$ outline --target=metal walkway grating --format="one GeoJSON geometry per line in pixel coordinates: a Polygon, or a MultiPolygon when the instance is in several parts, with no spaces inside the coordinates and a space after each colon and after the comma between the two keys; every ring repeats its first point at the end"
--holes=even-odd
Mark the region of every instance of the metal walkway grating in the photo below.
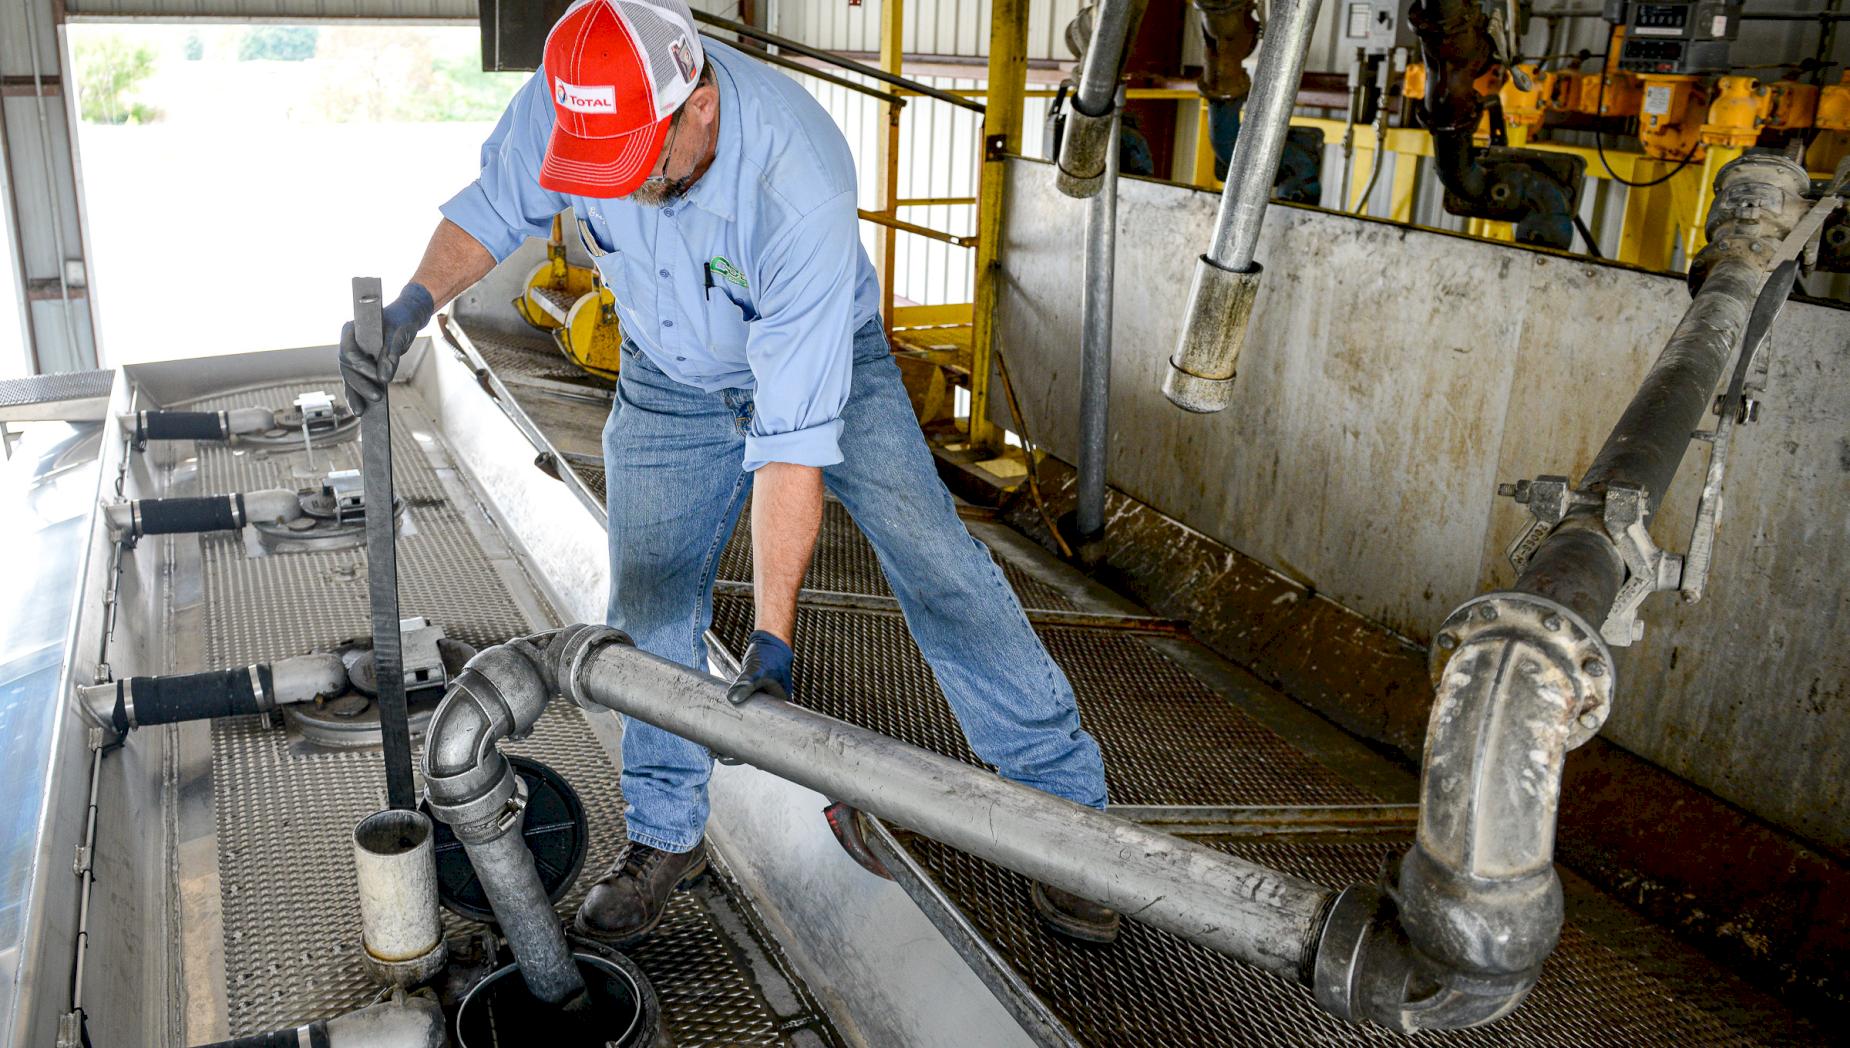
{"type": "MultiPolygon", "coordinates": [[[[1306,989],[1154,929],[1127,921],[1121,941],[1105,949],[1068,943],[1045,931],[1030,909],[1026,879],[923,838],[906,836],[905,847],[1050,1012],[1084,1044],[1102,1046],[1373,1044],[1435,1043],[1480,1046],[1633,1045],[1679,1047],[1759,1043],[1570,924],[1527,1005],[1488,1028],[1407,1037],[1376,1027],[1345,1024],[1317,1008],[1306,989]]],[[[1038,634],[1074,684],[1083,723],[1101,743],[1113,803],[1143,805],[1306,805],[1372,803],[1379,799],[1345,781],[1133,635],[1068,627],[1042,627],[1038,634]]],[[[797,700],[807,707],[976,764],[929,669],[897,615],[803,608],[797,626],[797,700]]],[[[1385,861],[1405,848],[1407,840],[1321,841],[1198,836],[1198,841],[1333,887],[1376,879],[1385,861]]],[[[715,600],[715,633],[732,651],[741,650],[751,622],[750,601],[734,597],[715,600]]]]}
{"type": "MultiPolygon", "coordinates": [[[[377,751],[331,752],[307,748],[255,717],[216,720],[211,728],[229,1031],[239,1037],[341,1013],[369,1001],[377,989],[358,962],[359,919],[351,855],[351,827],[385,802],[377,751]]],[[[777,946],[751,932],[728,883],[716,875],[697,891],[678,894],[657,938],[631,953],[658,989],[668,1026],[678,1045],[787,1045],[797,1029],[835,1036],[805,990],[799,1013],[778,1015],[756,983],[742,954],[777,956],[777,946]]],[[[237,535],[202,536],[207,664],[240,665],[329,646],[369,630],[363,550],[249,556],[237,535]]],[[[457,508],[451,505],[423,445],[437,438],[415,413],[415,397],[394,387],[394,473],[411,522],[399,543],[403,614],[425,614],[478,648],[543,625],[527,621],[457,508]]],[[[585,806],[594,841],[583,872],[559,909],[569,915],[597,876],[613,862],[623,839],[622,799],[608,756],[577,708],[555,703],[529,738],[506,748],[544,760],[575,786],[585,806]]],[[[301,452],[262,454],[205,443],[197,453],[200,491],[225,491],[296,486],[306,471],[301,452]]],[[[200,402],[202,410],[288,403],[304,386],[277,386],[200,402]]],[[[317,470],[358,465],[358,445],[351,443],[315,451],[317,470]]],[[[445,912],[446,933],[456,934],[473,926],[445,912]]]]}
{"type": "MultiPolygon", "coordinates": [[[[1166,805],[1249,804],[1253,805],[1370,803],[1374,798],[1343,781],[1132,636],[1066,627],[1041,627],[1038,632],[1075,687],[1083,725],[1097,738],[1104,754],[1110,796],[1114,803],[1166,805]]],[[[801,608],[797,623],[797,701],[818,711],[977,765],[929,668],[898,615],[801,608]]],[[[751,629],[750,600],[722,596],[715,601],[715,632],[730,651],[741,651],[751,629]]]]}
{"type": "MultiPolygon", "coordinates": [[[[1178,1045],[1251,1046],[1346,1044],[1434,1044],[1511,1048],[1559,1048],[1566,1045],[1614,1045],[1688,1048],[1755,1043],[1570,925],[1527,1002],[1503,1021],[1474,1030],[1404,1036],[1379,1027],[1347,1024],[1318,1009],[1308,989],[1149,927],[1126,921],[1120,942],[1105,948],[1069,944],[1045,931],[1030,909],[1028,880],[920,837],[905,845],[1003,957],[1082,1043],[1115,1048],[1171,1048],[1178,1045]]],[[[1245,838],[1195,837],[1198,842],[1331,886],[1374,877],[1384,861],[1407,845],[1405,840],[1361,843],[1271,843],[1245,838]]]]}
{"type": "Polygon", "coordinates": [[[504,380],[518,380],[523,377],[577,386],[609,390],[611,381],[585,372],[568,360],[548,336],[535,333],[531,335],[515,335],[485,331],[472,328],[468,331],[470,340],[484,361],[496,375],[504,380]]]}
{"type": "MultiPolygon", "coordinates": [[[[843,503],[830,499],[825,501],[823,517],[813,559],[803,586],[810,589],[888,597],[893,596],[873,546],[865,539],[843,503]]],[[[1026,608],[1033,610],[1071,610],[1074,606],[1062,593],[1005,559],[997,558],[1004,574],[1026,608]]],[[[721,580],[751,582],[752,576],[748,502],[740,516],[740,524],[722,554],[718,575],[721,580]]]]}
{"type": "MultiPolygon", "coordinates": [[[[1306,989],[1130,921],[1120,944],[1102,949],[1072,944],[1048,935],[1030,912],[1026,879],[930,841],[902,834],[909,854],[1033,991],[1041,1005],[1084,1044],[1102,1046],[1381,1044],[1696,1046],[1764,1043],[1766,1037],[1737,1018],[1703,1010],[1703,985],[1668,985],[1571,923],[1526,1007],[1489,1029],[1410,1037],[1338,1021],[1316,1008],[1306,989]]],[[[1059,626],[1038,631],[1074,683],[1083,721],[1102,744],[1113,801],[1121,804],[1286,805],[1369,803],[1378,798],[1344,780],[1150,645],[1124,633],[1059,626]]],[[[804,607],[798,614],[797,700],[816,710],[976,764],[932,675],[896,614],[804,607]]],[[[1365,837],[1272,839],[1196,836],[1196,840],[1334,887],[1373,879],[1406,840],[1371,834],[1365,837]]],[[[840,505],[830,504],[806,587],[877,596],[891,595],[873,552],[840,505]]],[[[715,601],[714,631],[727,649],[740,652],[751,623],[750,599],[724,596],[715,601]]],[[[1005,558],[1002,567],[1028,608],[1063,610],[1075,607],[1060,591],[1005,558]]],[[[721,579],[750,581],[749,531],[740,528],[722,558],[721,579]]]]}

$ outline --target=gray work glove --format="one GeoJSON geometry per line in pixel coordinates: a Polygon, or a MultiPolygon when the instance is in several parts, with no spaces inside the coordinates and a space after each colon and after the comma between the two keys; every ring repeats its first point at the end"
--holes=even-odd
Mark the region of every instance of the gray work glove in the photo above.
{"type": "Polygon", "coordinates": [[[346,323],[342,329],[339,353],[339,360],[348,403],[355,415],[362,415],[367,407],[383,399],[385,386],[394,377],[398,363],[417,335],[430,320],[435,310],[433,297],[426,288],[414,282],[406,285],[396,300],[382,310],[384,333],[381,358],[376,360],[357,343],[353,322],[346,323]]]}

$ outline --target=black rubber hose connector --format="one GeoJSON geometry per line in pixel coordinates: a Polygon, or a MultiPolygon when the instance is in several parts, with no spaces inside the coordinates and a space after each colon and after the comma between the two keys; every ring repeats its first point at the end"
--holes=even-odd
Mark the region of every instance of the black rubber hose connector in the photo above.
{"type": "MultiPolygon", "coordinates": [[[[126,683],[133,706],[133,726],[143,726],[260,713],[262,709],[250,669],[246,668],[174,676],[130,678],[126,683]]],[[[270,667],[265,665],[257,667],[262,686],[267,692],[273,690],[270,667]]],[[[128,726],[119,686],[117,728],[124,731],[128,726]]]]}
{"type": "Polygon", "coordinates": [[[222,441],[228,438],[226,414],[221,412],[171,411],[147,411],[139,415],[137,441],[154,440],[195,440],[222,441]]]}
{"type": "Polygon", "coordinates": [[[239,529],[245,520],[243,494],[234,495],[168,499],[143,499],[136,504],[136,512],[139,519],[138,533],[142,535],[177,534],[239,529]]]}

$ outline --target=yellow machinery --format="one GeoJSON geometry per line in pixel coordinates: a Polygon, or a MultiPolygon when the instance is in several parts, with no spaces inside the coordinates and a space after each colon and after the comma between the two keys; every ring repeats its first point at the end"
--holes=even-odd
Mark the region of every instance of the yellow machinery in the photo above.
{"type": "Polygon", "coordinates": [[[531,326],[550,333],[562,354],[576,366],[591,374],[614,380],[619,370],[622,337],[611,290],[604,286],[595,268],[571,265],[567,260],[563,236],[562,216],[554,217],[547,258],[528,272],[521,295],[512,303],[516,311],[531,326]]]}

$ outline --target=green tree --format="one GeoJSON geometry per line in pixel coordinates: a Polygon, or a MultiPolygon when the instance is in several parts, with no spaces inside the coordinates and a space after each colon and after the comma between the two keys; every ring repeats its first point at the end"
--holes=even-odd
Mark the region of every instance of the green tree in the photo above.
{"type": "Polygon", "coordinates": [[[155,61],[154,49],[144,44],[132,43],[119,36],[82,37],[75,44],[81,118],[88,122],[108,124],[147,123],[159,118],[160,111],[132,98],[136,90],[153,72],[155,61]]]}
{"type": "Polygon", "coordinates": [[[240,44],[238,57],[240,61],[262,60],[303,61],[314,58],[317,50],[318,28],[310,26],[260,26],[247,33],[240,44]]]}

